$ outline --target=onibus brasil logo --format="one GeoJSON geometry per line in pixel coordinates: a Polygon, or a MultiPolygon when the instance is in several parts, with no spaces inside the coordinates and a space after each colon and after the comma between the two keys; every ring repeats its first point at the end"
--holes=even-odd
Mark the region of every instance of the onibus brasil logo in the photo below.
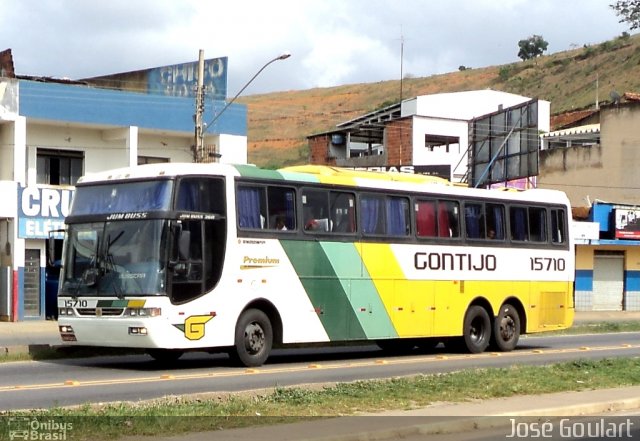
{"type": "Polygon", "coordinates": [[[64,441],[68,439],[70,433],[73,429],[73,423],[69,422],[63,422],[53,419],[42,420],[28,417],[8,417],[8,430],[9,440],[48,441],[64,441]]]}

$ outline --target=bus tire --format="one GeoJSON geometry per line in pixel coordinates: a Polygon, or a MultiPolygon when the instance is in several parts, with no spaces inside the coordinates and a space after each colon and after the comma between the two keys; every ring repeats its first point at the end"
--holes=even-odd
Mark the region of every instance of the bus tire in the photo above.
{"type": "Polygon", "coordinates": [[[506,352],[511,351],[515,348],[518,342],[521,330],[520,327],[520,318],[517,309],[511,305],[506,303],[500,308],[499,312],[494,321],[493,332],[493,344],[498,350],[506,352]]]}
{"type": "Polygon", "coordinates": [[[163,349],[156,348],[152,349],[146,349],[147,354],[151,356],[156,362],[163,363],[172,363],[178,360],[185,352],[181,350],[171,349],[163,349]]]}
{"type": "Polygon", "coordinates": [[[236,325],[234,348],[230,354],[234,362],[249,367],[259,366],[264,364],[270,353],[273,342],[273,333],[272,326],[269,319],[265,313],[257,309],[248,309],[241,314],[236,325]]]}
{"type": "Polygon", "coordinates": [[[463,330],[463,338],[465,346],[470,353],[480,353],[486,350],[491,340],[491,320],[486,310],[482,306],[474,305],[468,309],[464,319],[463,330]]]}

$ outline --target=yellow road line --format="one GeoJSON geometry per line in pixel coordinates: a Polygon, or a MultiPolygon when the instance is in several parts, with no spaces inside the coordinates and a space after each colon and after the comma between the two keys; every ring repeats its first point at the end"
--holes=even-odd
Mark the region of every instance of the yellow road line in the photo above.
{"type": "MultiPolygon", "coordinates": [[[[496,358],[496,356],[516,358],[522,356],[534,356],[585,352],[585,347],[578,348],[518,350],[511,352],[502,353],[486,352],[478,354],[450,354],[444,355],[440,354],[424,356],[404,356],[400,358],[372,359],[358,362],[350,361],[344,363],[303,365],[288,367],[276,367],[264,366],[259,369],[233,370],[212,373],[208,372],[189,374],[161,374],[156,376],[136,377],[131,377],[119,379],[102,379],[81,381],[73,379],[69,379],[62,382],[0,386],[0,392],[25,391],[39,389],[54,389],[72,387],[102,386],[123,384],[163,382],[170,381],[184,381],[197,379],[239,377],[243,375],[265,375],[300,372],[312,370],[330,370],[363,367],[374,367],[423,363],[435,363],[468,359],[496,358]]],[[[634,344],[625,343],[611,346],[589,347],[587,351],[592,352],[611,350],[626,350],[640,348],[640,344],[634,344]]]]}

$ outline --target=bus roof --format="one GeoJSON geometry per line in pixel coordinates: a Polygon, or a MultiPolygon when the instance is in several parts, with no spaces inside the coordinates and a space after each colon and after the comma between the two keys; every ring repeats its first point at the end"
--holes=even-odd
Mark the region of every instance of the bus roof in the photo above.
{"type": "Polygon", "coordinates": [[[280,169],[282,171],[289,171],[316,175],[320,179],[328,182],[337,181],[352,181],[357,178],[411,183],[424,184],[452,185],[450,181],[439,177],[416,174],[392,172],[366,171],[336,167],[317,165],[302,165],[300,166],[293,166],[280,169]]]}
{"type": "Polygon", "coordinates": [[[82,184],[135,179],[156,178],[186,175],[215,175],[235,177],[244,177],[280,181],[317,183],[364,188],[410,191],[422,191],[426,193],[436,193],[446,195],[459,196],[463,195],[484,198],[488,197],[505,200],[558,203],[569,205],[568,197],[562,191],[545,189],[536,189],[509,191],[502,189],[479,189],[458,185],[437,177],[396,172],[387,172],[365,171],[318,165],[305,165],[288,167],[277,170],[262,169],[253,165],[235,165],[215,163],[159,163],[116,169],[89,174],[79,179],[78,184],[82,184]]]}

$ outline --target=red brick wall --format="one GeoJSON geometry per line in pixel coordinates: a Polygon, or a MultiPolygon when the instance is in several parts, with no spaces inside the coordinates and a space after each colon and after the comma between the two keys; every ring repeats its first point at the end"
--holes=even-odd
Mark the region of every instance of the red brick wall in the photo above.
{"type": "Polygon", "coordinates": [[[405,118],[393,121],[386,124],[386,139],[387,165],[405,165],[412,164],[413,153],[412,136],[412,118],[405,118]]]}
{"type": "MultiPolygon", "coordinates": [[[[413,157],[412,134],[412,117],[401,119],[386,123],[386,143],[385,147],[386,155],[386,165],[407,165],[412,164],[413,157]]],[[[308,138],[310,156],[309,160],[310,164],[321,165],[336,165],[336,158],[329,158],[331,135],[325,134],[323,135],[316,135],[308,138]]]]}
{"type": "Polygon", "coordinates": [[[0,52],[0,76],[8,78],[15,78],[14,67],[11,49],[7,49],[0,52]]]}
{"type": "Polygon", "coordinates": [[[335,165],[336,162],[334,158],[329,159],[329,148],[331,140],[331,135],[320,135],[308,138],[309,142],[310,158],[309,163],[315,165],[335,165]]]}

